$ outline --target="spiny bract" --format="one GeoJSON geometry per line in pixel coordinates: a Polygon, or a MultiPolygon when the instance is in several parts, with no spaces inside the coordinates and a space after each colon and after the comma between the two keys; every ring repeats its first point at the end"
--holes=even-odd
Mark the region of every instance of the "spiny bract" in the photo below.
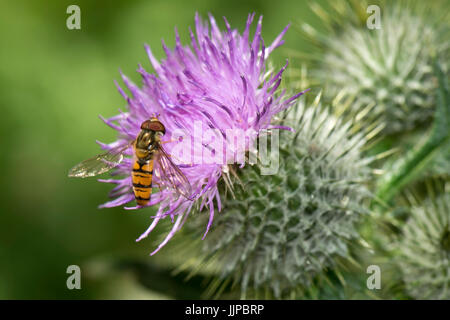
{"type": "Polygon", "coordinates": [[[428,199],[421,206],[412,206],[409,220],[403,229],[403,235],[396,246],[399,250],[400,254],[398,258],[398,262],[402,271],[407,292],[413,297],[419,299],[450,299],[450,193],[445,193],[435,199],[428,199]]]}
{"type": "Polygon", "coordinates": [[[247,167],[241,171],[241,179],[245,188],[236,187],[236,198],[228,197],[222,214],[218,216],[216,223],[209,235],[202,243],[204,253],[206,257],[214,256],[214,265],[223,278],[231,277],[240,284],[243,296],[252,290],[268,289],[276,297],[292,296],[303,286],[308,286],[313,278],[326,268],[333,267],[335,256],[348,257],[348,241],[358,236],[355,224],[363,213],[362,201],[369,195],[364,183],[369,178],[368,159],[361,157],[361,148],[366,142],[365,135],[361,133],[351,134],[353,123],[340,121],[319,105],[308,109],[303,100],[288,114],[287,122],[296,132],[282,132],[280,139],[279,171],[273,175],[260,175],[259,166],[247,167]]]}

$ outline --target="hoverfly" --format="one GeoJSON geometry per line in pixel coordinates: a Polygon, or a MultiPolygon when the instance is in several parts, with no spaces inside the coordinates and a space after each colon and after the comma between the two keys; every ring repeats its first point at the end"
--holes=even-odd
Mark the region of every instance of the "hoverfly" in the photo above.
{"type": "Polygon", "coordinates": [[[161,184],[166,187],[175,189],[177,193],[189,199],[191,195],[191,187],[188,180],[178,167],[170,158],[162,145],[161,138],[165,133],[165,127],[155,116],[141,124],[141,130],[136,139],[125,146],[121,146],[92,158],[86,160],[73,167],[69,172],[69,177],[78,177],[82,178],[95,176],[106,172],[112,169],[121,163],[124,158],[124,152],[131,146],[133,146],[134,152],[134,159],[131,171],[133,190],[137,204],[144,207],[150,200],[152,190],[153,170],[155,161],[159,170],[156,174],[160,181],[158,185],[161,190],[161,184]]]}

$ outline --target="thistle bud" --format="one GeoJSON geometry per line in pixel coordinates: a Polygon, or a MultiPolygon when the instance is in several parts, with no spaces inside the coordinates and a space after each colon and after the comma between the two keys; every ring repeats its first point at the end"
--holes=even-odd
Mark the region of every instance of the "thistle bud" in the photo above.
{"type": "MultiPolygon", "coordinates": [[[[287,114],[286,123],[291,125],[295,132],[282,132],[280,137],[279,170],[275,175],[261,175],[259,165],[248,166],[238,171],[243,187],[236,186],[234,198],[229,194],[224,204],[223,212],[217,216],[208,236],[200,245],[202,249],[200,266],[209,266],[215,274],[220,274],[222,279],[232,278],[239,286],[243,297],[247,297],[253,292],[268,292],[276,298],[289,297],[311,284],[312,279],[328,268],[333,268],[337,257],[347,257],[349,253],[349,242],[359,236],[355,225],[364,213],[363,202],[369,195],[364,183],[370,178],[369,160],[362,155],[361,150],[367,139],[363,132],[353,133],[354,123],[341,121],[320,104],[318,96],[314,107],[308,107],[303,99],[287,114]]],[[[191,231],[197,227],[191,224],[191,231]]]]}

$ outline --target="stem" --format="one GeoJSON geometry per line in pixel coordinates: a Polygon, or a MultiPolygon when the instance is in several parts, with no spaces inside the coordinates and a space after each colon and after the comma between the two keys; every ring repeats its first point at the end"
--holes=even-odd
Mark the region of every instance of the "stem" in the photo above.
{"type": "Polygon", "coordinates": [[[383,203],[387,203],[410,181],[419,173],[434,156],[437,150],[449,140],[450,132],[449,133],[450,114],[449,91],[447,77],[435,58],[434,65],[435,73],[437,77],[439,85],[437,91],[437,105],[434,117],[433,125],[428,139],[423,144],[409,152],[404,158],[400,159],[394,164],[393,171],[386,174],[381,183],[376,194],[377,198],[383,203]]]}

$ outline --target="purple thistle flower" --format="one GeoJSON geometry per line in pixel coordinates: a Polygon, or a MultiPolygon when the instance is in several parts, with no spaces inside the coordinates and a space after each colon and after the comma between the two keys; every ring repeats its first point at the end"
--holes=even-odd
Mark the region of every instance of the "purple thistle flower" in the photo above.
{"type": "MultiPolygon", "coordinates": [[[[118,85],[118,90],[128,103],[128,111],[108,119],[102,119],[109,126],[118,131],[119,140],[111,144],[100,144],[104,150],[110,150],[119,146],[125,146],[135,139],[139,132],[141,123],[156,114],[167,130],[164,139],[169,140],[176,130],[182,130],[189,136],[195,136],[195,124],[201,124],[201,130],[215,129],[226,139],[226,130],[237,129],[253,132],[249,140],[255,140],[262,129],[280,128],[270,124],[276,114],[290,106],[303,92],[285,99],[285,91],[275,95],[287,64],[276,74],[271,72],[266,75],[266,60],[270,53],[284,42],[282,38],[289,26],[285,28],[269,47],[265,47],[261,34],[262,16],[259,18],[255,34],[250,40],[249,31],[255,14],[248,15],[246,27],[242,35],[232,28],[224,17],[227,31],[220,31],[213,17],[209,14],[209,24],[202,22],[197,13],[195,17],[196,35],[190,28],[191,46],[183,46],[176,29],[176,45],[172,51],[163,43],[163,48],[167,56],[160,64],[153,55],[149,46],[145,47],[156,74],[149,74],[140,65],[138,71],[143,77],[142,89],[138,87],[122,74],[123,81],[133,95],[129,97],[118,85]]],[[[152,254],[160,250],[182,226],[194,206],[200,210],[207,207],[210,216],[204,237],[211,226],[216,209],[221,211],[221,201],[217,183],[226,170],[227,166],[240,150],[229,145],[224,145],[225,163],[200,162],[189,165],[179,164],[179,168],[190,182],[193,191],[190,199],[179,196],[174,189],[160,189],[152,194],[148,206],[159,204],[159,208],[150,226],[136,241],[146,238],[162,218],[170,216],[174,225],[164,240],[152,254]]],[[[122,177],[98,181],[116,184],[109,196],[115,199],[99,207],[113,207],[123,205],[134,199],[130,174],[133,160],[126,157],[111,175],[122,177]]],[[[200,144],[190,152],[191,159],[210,151],[207,144],[200,144]]],[[[177,145],[177,141],[163,145],[170,155],[177,145]]],[[[160,183],[157,164],[154,169],[154,183],[160,183]]],[[[255,141],[246,141],[243,151],[248,151],[249,145],[255,141]]],[[[125,154],[132,155],[131,146],[125,154]]],[[[142,206],[124,208],[137,209],[142,206]]]]}

